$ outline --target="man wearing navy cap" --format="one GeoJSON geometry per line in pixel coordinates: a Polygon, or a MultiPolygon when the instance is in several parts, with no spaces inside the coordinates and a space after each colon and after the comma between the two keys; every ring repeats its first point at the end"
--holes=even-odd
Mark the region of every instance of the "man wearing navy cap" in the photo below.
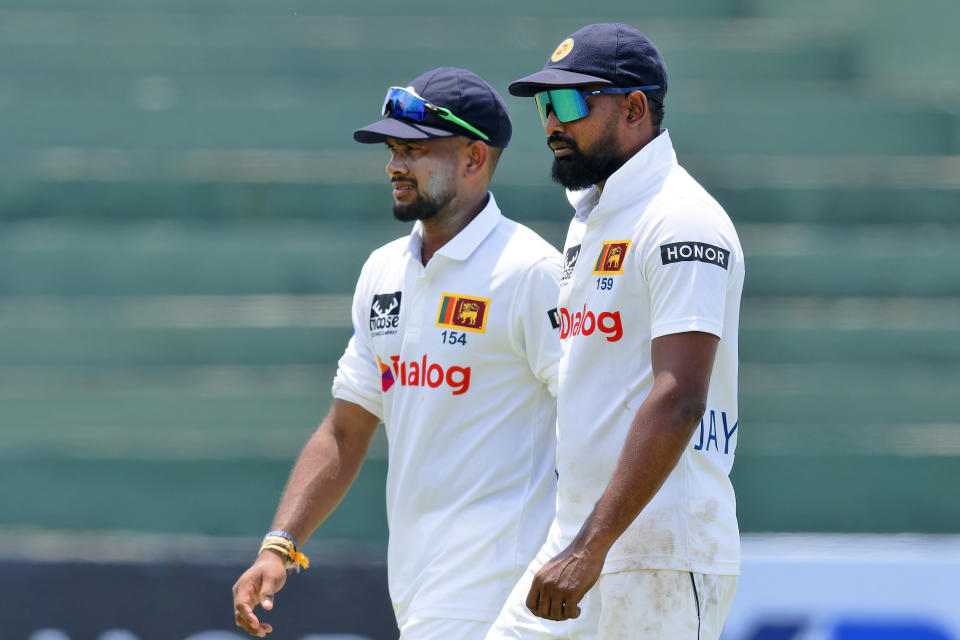
{"type": "Polygon", "coordinates": [[[545,543],[512,593],[487,639],[524,638],[635,638],[647,640],[717,639],[734,595],[739,567],[739,539],[734,494],[729,478],[738,434],[737,383],[737,335],[745,263],[737,234],[724,209],[678,164],[668,132],[660,128],[668,74],[659,51],[641,32],[624,24],[592,24],[561,41],[541,71],[512,82],[508,90],[516,96],[534,97],[553,157],[552,178],[566,188],[575,212],[565,245],[558,309],[562,350],[558,391],[557,512],[545,543]]]}
{"type": "Polygon", "coordinates": [[[406,86],[389,87],[382,108],[382,119],[353,132],[358,143],[385,143],[391,157],[386,167],[393,189],[393,214],[401,221],[415,221],[411,234],[375,250],[362,268],[352,306],[354,333],[340,361],[333,385],[334,405],[299,457],[257,560],[234,586],[235,622],[253,635],[263,636],[273,628],[253,614],[258,603],[268,610],[300,552],[296,549],[336,506],[357,473],[378,423],[384,422],[388,441],[387,509],[390,533],[388,557],[389,586],[402,640],[482,640],[528,560],[543,541],[555,504],[555,394],[560,347],[555,314],[561,264],[559,253],[529,229],[502,216],[488,187],[500,153],[510,140],[512,128],[504,102],[492,87],[468,70],[446,67],[427,71],[406,86]]]}

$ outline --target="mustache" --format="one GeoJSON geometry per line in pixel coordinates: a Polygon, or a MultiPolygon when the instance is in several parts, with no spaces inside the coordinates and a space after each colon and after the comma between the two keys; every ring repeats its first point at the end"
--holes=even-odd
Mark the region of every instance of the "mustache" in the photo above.
{"type": "Polygon", "coordinates": [[[397,177],[392,177],[391,180],[391,184],[403,183],[412,185],[413,187],[417,187],[417,181],[411,178],[397,177]]]}
{"type": "Polygon", "coordinates": [[[552,145],[555,143],[559,143],[574,150],[578,150],[577,145],[573,139],[557,134],[552,134],[548,136],[546,143],[552,149],[552,145]]]}

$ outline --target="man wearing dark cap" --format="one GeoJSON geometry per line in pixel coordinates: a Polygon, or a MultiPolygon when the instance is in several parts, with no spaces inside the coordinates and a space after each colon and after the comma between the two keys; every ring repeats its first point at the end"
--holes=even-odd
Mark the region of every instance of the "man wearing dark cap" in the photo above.
{"type": "Polygon", "coordinates": [[[412,233],[375,250],[364,265],[356,289],[352,311],[354,333],[339,364],[333,386],[334,404],[296,463],[271,528],[254,563],[234,586],[235,621],[251,634],[262,636],[273,629],[253,614],[255,604],[272,610],[274,594],[284,585],[286,570],[302,561],[298,547],[334,508],[356,475],[378,423],[384,422],[388,441],[387,509],[390,534],[388,557],[389,586],[402,640],[482,639],[512,587],[543,540],[555,505],[555,394],[560,346],[554,320],[561,264],[559,253],[529,229],[502,216],[488,187],[497,160],[513,131],[503,99],[485,81],[469,71],[447,67],[426,72],[406,86],[389,88],[382,109],[382,119],[353,133],[360,143],[385,143],[391,157],[386,169],[392,183],[395,218],[414,222],[412,233]]]}
{"type": "Polygon", "coordinates": [[[510,93],[535,99],[553,156],[552,178],[565,187],[576,212],[568,231],[558,307],[562,348],[558,394],[557,512],[544,545],[516,586],[488,638],[634,638],[648,640],[718,639],[734,594],[739,568],[739,539],[733,490],[728,477],[737,441],[737,335],[745,262],[735,229],[721,206],[678,165],[668,132],[660,127],[668,77],[661,54],[641,32],[624,24],[592,24],[578,30],[559,44],[542,70],[510,84],[510,93]]]}

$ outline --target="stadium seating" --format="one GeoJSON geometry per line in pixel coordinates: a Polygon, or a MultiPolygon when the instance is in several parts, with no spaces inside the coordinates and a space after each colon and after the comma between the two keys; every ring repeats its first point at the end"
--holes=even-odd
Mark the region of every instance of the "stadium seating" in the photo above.
{"type": "MultiPolygon", "coordinates": [[[[348,306],[360,265],[373,247],[408,230],[390,219],[384,150],[353,144],[351,130],[376,118],[384,88],[444,64],[472,68],[504,92],[508,81],[538,68],[554,45],[585,22],[615,20],[635,24],[661,46],[671,74],[666,120],[682,163],[713,192],[737,223],[749,263],[741,329],[742,377],[739,457],[734,471],[743,528],[749,531],[960,531],[960,506],[945,488],[960,482],[960,425],[954,405],[960,381],[960,89],[953,66],[960,57],[953,31],[960,13],[953,0],[921,0],[908,6],[888,0],[681,0],[648,7],[621,1],[595,16],[575,2],[553,2],[549,17],[504,0],[473,5],[414,3],[404,15],[384,0],[343,5],[247,0],[0,0],[0,357],[0,455],[5,476],[31,491],[0,495],[0,526],[255,536],[266,528],[293,457],[329,404],[330,378],[350,332],[348,306]]],[[[530,101],[507,97],[516,133],[493,182],[502,209],[560,246],[569,214],[562,192],[550,182],[542,129],[530,101]]],[[[382,496],[386,445],[381,433],[351,494],[317,537],[381,541],[387,535],[382,496]]]]}

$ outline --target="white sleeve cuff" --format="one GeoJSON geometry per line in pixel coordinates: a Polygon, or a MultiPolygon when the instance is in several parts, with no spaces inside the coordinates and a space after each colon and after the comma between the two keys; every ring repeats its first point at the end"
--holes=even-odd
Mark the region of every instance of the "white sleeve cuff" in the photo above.
{"type": "Polygon", "coordinates": [[[382,408],[379,398],[373,399],[359,393],[345,385],[339,377],[334,380],[332,391],[333,398],[344,400],[355,404],[363,408],[383,421],[382,408]]]}
{"type": "Polygon", "coordinates": [[[651,328],[651,340],[667,335],[689,332],[702,332],[711,334],[722,339],[722,334],[723,328],[722,323],[706,318],[688,318],[690,319],[676,320],[666,322],[656,323],[651,328]]]}

